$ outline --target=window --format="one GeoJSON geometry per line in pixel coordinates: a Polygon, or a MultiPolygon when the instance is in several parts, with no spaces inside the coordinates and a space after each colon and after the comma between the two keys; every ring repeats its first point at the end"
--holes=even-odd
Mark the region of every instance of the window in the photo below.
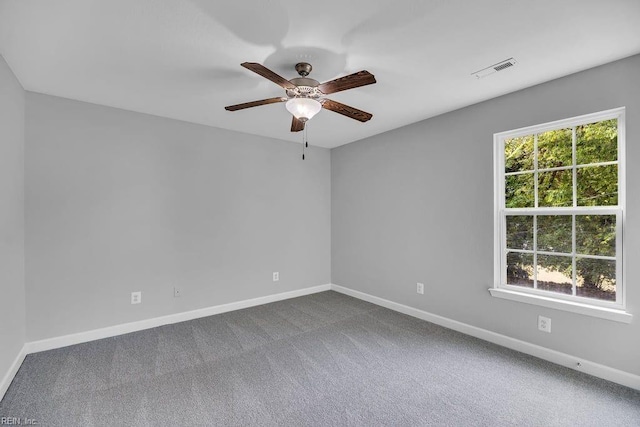
{"type": "Polygon", "coordinates": [[[566,120],[495,134],[496,184],[495,216],[496,220],[495,282],[492,295],[521,301],[591,314],[589,308],[602,308],[598,312],[609,318],[624,310],[623,256],[624,180],[624,107],[566,120]]]}

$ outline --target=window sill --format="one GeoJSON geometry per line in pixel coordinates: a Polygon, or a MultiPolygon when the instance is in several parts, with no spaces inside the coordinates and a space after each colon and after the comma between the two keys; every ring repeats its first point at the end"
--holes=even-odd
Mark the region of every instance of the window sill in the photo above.
{"type": "Polygon", "coordinates": [[[529,304],[542,306],[554,309],[576,313],[623,323],[630,323],[632,319],[632,315],[622,310],[608,308],[595,306],[569,301],[564,301],[537,295],[533,295],[510,290],[494,288],[490,288],[489,291],[493,297],[505,299],[529,304]]]}

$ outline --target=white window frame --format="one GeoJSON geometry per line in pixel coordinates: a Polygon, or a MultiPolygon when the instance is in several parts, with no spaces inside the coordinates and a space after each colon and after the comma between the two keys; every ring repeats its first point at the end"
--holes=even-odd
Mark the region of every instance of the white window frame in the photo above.
{"type": "MultiPolygon", "coordinates": [[[[495,297],[527,303],[627,323],[631,321],[632,315],[626,312],[626,300],[623,238],[626,196],[625,185],[626,180],[625,167],[625,107],[618,108],[494,134],[494,285],[489,291],[495,297]],[[616,301],[606,301],[506,284],[506,216],[511,215],[534,215],[534,228],[536,215],[563,215],[599,214],[616,214],[616,301]],[[576,171],[580,166],[575,166],[575,132],[573,132],[573,161],[571,166],[551,169],[565,169],[573,171],[574,203],[572,207],[537,207],[537,201],[534,208],[505,208],[505,171],[504,144],[507,139],[531,135],[536,135],[547,131],[563,129],[611,119],[617,119],[618,127],[618,157],[616,162],[593,163],[588,166],[618,164],[618,206],[576,206],[576,171]]],[[[575,264],[575,242],[573,242],[571,255],[575,264]]],[[[534,168],[534,181],[540,171],[535,163],[534,168]]],[[[538,197],[536,182],[535,200],[538,197]]]]}

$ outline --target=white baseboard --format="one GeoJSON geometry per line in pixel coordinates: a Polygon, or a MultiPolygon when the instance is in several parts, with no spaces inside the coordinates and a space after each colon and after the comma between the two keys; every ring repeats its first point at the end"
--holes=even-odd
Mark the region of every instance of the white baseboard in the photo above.
{"type": "Polygon", "coordinates": [[[7,373],[5,374],[0,383],[0,399],[1,401],[10,385],[18,371],[24,360],[27,354],[25,346],[23,346],[14,361],[7,373]]]}
{"type": "Polygon", "coordinates": [[[332,284],[330,289],[404,314],[406,314],[483,340],[533,356],[616,383],[635,389],[640,390],[640,376],[616,369],[571,355],[557,351],[473,326],[411,307],[338,285],[332,284]]]}
{"type": "Polygon", "coordinates": [[[331,284],[326,284],[307,288],[235,302],[179,313],[123,324],[52,338],[37,341],[27,342],[24,349],[27,354],[59,348],[67,346],[144,330],[164,325],[177,323],[227,312],[265,304],[278,301],[330,290],[331,284]]]}

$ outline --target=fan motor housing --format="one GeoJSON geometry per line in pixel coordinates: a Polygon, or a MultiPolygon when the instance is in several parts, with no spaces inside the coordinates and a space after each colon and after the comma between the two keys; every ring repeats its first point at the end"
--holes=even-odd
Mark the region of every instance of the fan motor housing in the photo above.
{"type": "Polygon", "coordinates": [[[319,82],[313,79],[304,77],[294,78],[289,81],[297,87],[294,89],[287,89],[286,92],[289,97],[304,97],[317,98],[321,96],[322,94],[317,87],[319,86],[319,82]]]}

